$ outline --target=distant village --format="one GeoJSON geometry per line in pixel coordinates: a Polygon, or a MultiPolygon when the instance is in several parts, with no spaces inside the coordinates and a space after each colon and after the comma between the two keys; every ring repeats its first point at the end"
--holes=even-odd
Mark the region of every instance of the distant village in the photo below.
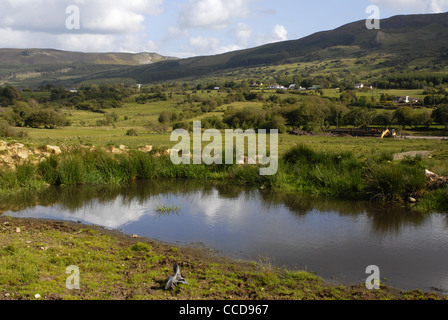
{"type": "MultiPolygon", "coordinates": [[[[272,90],[287,90],[310,91],[314,91],[322,88],[320,85],[314,85],[310,87],[306,88],[292,84],[287,87],[278,84],[274,84],[267,87],[267,89],[272,90]]],[[[407,96],[402,96],[397,98],[393,99],[393,103],[398,106],[409,105],[420,105],[423,101],[420,99],[407,96]]],[[[355,89],[362,89],[366,87],[363,83],[358,83],[354,85],[355,89]]],[[[263,86],[263,83],[259,84],[255,83],[250,86],[254,87],[258,87],[263,86]]],[[[367,86],[372,90],[374,89],[373,86],[367,86]]],[[[219,90],[219,88],[215,88],[215,90],[219,90]]]]}

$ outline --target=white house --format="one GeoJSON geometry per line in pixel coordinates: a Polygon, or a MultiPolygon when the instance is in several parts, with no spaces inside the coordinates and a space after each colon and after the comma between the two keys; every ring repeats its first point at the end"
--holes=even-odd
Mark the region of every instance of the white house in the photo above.
{"type": "Polygon", "coordinates": [[[364,85],[361,83],[357,84],[355,86],[356,89],[360,89],[364,88],[364,85]]]}
{"type": "Polygon", "coordinates": [[[286,90],[286,88],[285,87],[278,84],[275,84],[268,87],[268,89],[282,90],[286,90]]]}

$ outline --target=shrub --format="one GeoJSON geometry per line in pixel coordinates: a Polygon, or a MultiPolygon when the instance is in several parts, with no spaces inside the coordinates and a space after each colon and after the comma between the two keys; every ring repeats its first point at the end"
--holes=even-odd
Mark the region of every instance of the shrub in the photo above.
{"type": "Polygon", "coordinates": [[[42,109],[32,112],[25,120],[25,125],[34,128],[44,127],[49,129],[53,129],[57,127],[67,126],[68,124],[66,118],[60,113],[50,109],[42,109]]]}
{"type": "Polygon", "coordinates": [[[407,162],[385,162],[381,163],[369,162],[364,173],[364,178],[366,185],[366,192],[371,195],[371,199],[378,200],[384,202],[394,202],[392,201],[402,202],[406,201],[410,196],[417,197],[422,194],[426,186],[426,179],[424,171],[419,162],[407,162]]]}
{"type": "Polygon", "coordinates": [[[17,128],[12,127],[5,121],[0,121],[0,137],[7,138],[20,138],[27,137],[28,135],[28,133],[26,131],[20,130],[15,129],[17,128]]]}
{"type": "Polygon", "coordinates": [[[127,136],[138,136],[138,133],[136,129],[129,129],[126,133],[127,136]]]}

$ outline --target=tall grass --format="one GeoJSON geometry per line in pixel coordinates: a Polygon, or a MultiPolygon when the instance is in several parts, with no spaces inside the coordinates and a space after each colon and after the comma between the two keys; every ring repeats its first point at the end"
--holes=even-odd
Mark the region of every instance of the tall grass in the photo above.
{"type": "MultiPolygon", "coordinates": [[[[305,145],[299,145],[287,151],[279,161],[279,172],[272,176],[260,176],[258,165],[173,165],[168,156],[155,157],[146,153],[134,151],[127,154],[113,154],[100,150],[90,152],[80,149],[61,155],[50,157],[36,166],[29,164],[18,166],[16,170],[0,170],[0,194],[32,188],[41,188],[45,185],[66,186],[85,184],[92,185],[123,185],[133,180],[168,179],[213,180],[230,181],[234,183],[255,186],[265,189],[295,191],[341,198],[371,200],[386,202],[406,202],[411,197],[420,198],[426,193],[426,179],[421,159],[407,159],[400,161],[391,161],[390,154],[379,154],[366,160],[356,157],[351,152],[332,153],[315,151],[305,145]]],[[[430,200],[433,202],[444,202],[443,197],[439,193],[430,200]]]]}
{"type": "Polygon", "coordinates": [[[321,195],[342,196],[349,198],[358,198],[364,187],[362,175],[362,163],[352,153],[344,152],[339,154],[322,152],[317,152],[304,145],[299,145],[286,152],[282,159],[284,163],[283,170],[285,172],[284,177],[292,177],[288,182],[294,184],[296,189],[321,195]]]}
{"type": "Polygon", "coordinates": [[[412,160],[406,160],[399,162],[377,162],[369,161],[366,165],[364,173],[366,185],[366,192],[372,196],[370,198],[384,202],[391,202],[396,201],[401,202],[406,201],[411,197],[417,198],[423,195],[426,188],[426,178],[424,169],[421,163],[421,159],[412,160]]]}

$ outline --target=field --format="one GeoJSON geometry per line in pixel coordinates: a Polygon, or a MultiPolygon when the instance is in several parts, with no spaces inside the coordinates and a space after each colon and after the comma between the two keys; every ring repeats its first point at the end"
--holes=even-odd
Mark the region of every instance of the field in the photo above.
{"type": "MultiPolygon", "coordinates": [[[[126,99],[123,108],[107,109],[106,114],[115,114],[117,121],[107,125],[97,125],[98,121],[105,120],[105,114],[66,108],[63,112],[72,125],[68,127],[53,129],[39,129],[25,128],[30,137],[21,139],[23,143],[43,145],[49,144],[56,145],[76,145],[80,144],[100,146],[123,145],[133,148],[148,145],[165,149],[172,148],[176,144],[170,141],[170,129],[165,133],[156,133],[147,126],[151,123],[157,123],[159,115],[164,111],[180,113],[184,107],[184,95],[178,94],[173,94],[168,101],[163,101],[140,104],[135,102],[136,94],[126,99]],[[139,136],[127,136],[126,132],[130,129],[135,129],[139,136]]],[[[295,136],[285,133],[280,135],[279,147],[281,154],[293,146],[299,144],[307,144],[317,150],[334,151],[350,151],[357,155],[381,152],[396,153],[419,150],[425,150],[437,152],[447,152],[446,142],[425,140],[402,140],[370,138],[337,137],[329,136],[295,136]]],[[[221,118],[230,105],[235,110],[243,110],[248,107],[258,109],[263,109],[263,102],[254,101],[246,102],[234,102],[219,106],[215,110],[191,117],[187,121],[200,120],[209,117],[216,117],[221,118]]],[[[202,99],[218,99],[226,96],[224,92],[212,91],[186,92],[186,94],[195,95],[202,99]]],[[[385,93],[398,96],[405,95],[421,97],[422,90],[384,90],[375,94],[385,93]]],[[[431,132],[414,132],[409,127],[403,132],[408,135],[431,135],[431,132]]],[[[324,90],[324,95],[330,97],[336,97],[338,93],[335,89],[324,90]]],[[[45,93],[25,92],[23,98],[29,98],[31,94],[37,97],[44,97],[45,93]]],[[[432,129],[439,133],[443,134],[443,127],[434,125],[432,129]]],[[[262,94],[264,99],[276,93],[267,91],[262,94]]],[[[297,97],[293,94],[282,94],[280,98],[297,97]]]]}
{"type": "MultiPolygon", "coordinates": [[[[448,176],[448,140],[436,139],[411,139],[406,135],[444,133],[443,127],[432,124],[431,131],[416,132],[403,130],[396,126],[398,136],[394,138],[335,136],[323,130],[323,117],[317,116],[312,124],[318,130],[302,135],[289,134],[284,124],[278,124],[285,129],[279,134],[278,145],[281,166],[277,176],[266,179],[253,174],[254,170],[246,170],[236,166],[217,169],[200,166],[196,168],[178,168],[168,163],[169,159],[157,160],[135,157],[131,152],[128,158],[117,158],[121,173],[117,176],[104,174],[96,161],[101,162],[104,156],[100,154],[93,154],[87,158],[77,153],[71,158],[62,157],[51,166],[52,177],[47,183],[52,184],[65,179],[57,166],[80,168],[78,183],[125,181],[143,177],[211,179],[228,179],[234,177],[238,183],[266,186],[279,190],[302,191],[315,194],[345,198],[367,199],[373,195],[404,203],[413,195],[420,198],[424,189],[424,168],[443,176],[448,176]],[[427,152],[421,161],[394,165],[391,161],[395,154],[427,152]],[[380,187],[369,191],[369,185],[375,182],[365,175],[371,171],[380,187]],[[150,174],[146,169],[138,172],[140,164],[155,169],[150,174]],[[392,189],[386,190],[389,184],[396,184],[392,189]],[[310,154],[305,159],[301,153],[310,154]],[[130,171],[121,172],[123,168],[130,171]],[[415,180],[408,178],[414,175],[415,180]]],[[[176,146],[179,141],[171,141],[171,132],[179,118],[188,126],[194,121],[209,121],[216,118],[218,125],[223,125],[229,116],[234,116],[234,120],[249,114],[255,119],[262,119],[258,126],[277,116],[269,114],[275,110],[281,114],[285,110],[301,111],[300,106],[306,104],[309,111],[318,115],[324,110],[351,110],[338,103],[315,95],[299,96],[291,93],[265,92],[251,91],[245,95],[258,94],[256,99],[247,100],[241,99],[232,100],[241,92],[211,90],[183,91],[166,89],[161,98],[153,101],[138,102],[142,94],[133,94],[123,99],[120,107],[101,109],[96,112],[83,110],[66,104],[59,109],[70,123],[69,126],[48,129],[23,127],[27,135],[21,138],[4,138],[9,145],[19,141],[30,149],[44,150],[47,145],[64,147],[75,150],[80,146],[96,147],[109,149],[126,147],[131,150],[136,150],[150,145],[156,154],[162,154],[176,146]],[[159,121],[164,113],[168,113],[168,121],[159,121]]],[[[18,191],[27,187],[20,175],[4,173],[2,192],[7,194],[9,189],[18,191]]],[[[422,202],[425,209],[434,208],[445,210],[444,190],[422,202]]],[[[23,168],[30,184],[43,185],[39,178],[39,170],[23,168]]],[[[239,122],[243,129],[251,128],[252,122],[239,122]]],[[[409,93],[403,91],[395,92],[389,91],[396,95],[409,93]]],[[[2,151],[7,158],[11,151],[2,151]]],[[[205,148],[209,143],[203,142],[201,147],[205,148]]],[[[224,135],[224,128],[219,131],[224,135]]]]}

